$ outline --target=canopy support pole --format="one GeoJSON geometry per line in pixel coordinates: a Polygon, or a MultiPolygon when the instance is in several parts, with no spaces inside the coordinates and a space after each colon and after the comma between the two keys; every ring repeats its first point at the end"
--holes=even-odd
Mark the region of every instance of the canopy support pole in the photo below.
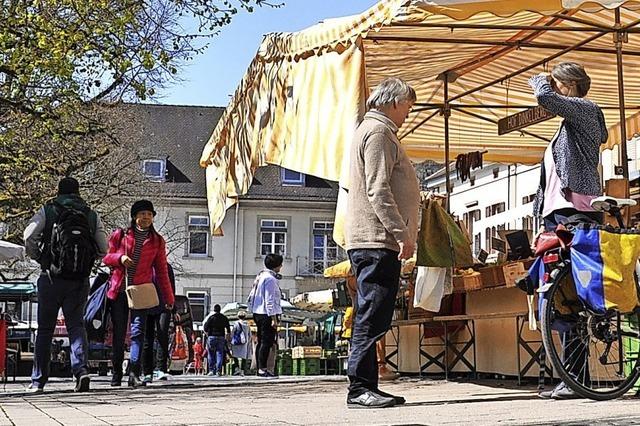
{"type": "MultiPolygon", "coordinates": [[[[615,43],[617,62],[618,86],[620,121],[621,142],[619,152],[619,162],[623,172],[623,177],[628,180],[629,178],[627,147],[626,124],[625,95],[624,94],[623,51],[623,43],[626,39],[627,35],[621,25],[621,16],[620,7],[615,9],[615,26],[617,30],[615,34],[615,43]]],[[[629,197],[628,192],[624,196],[629,197]]]]}
{"type": "Polygon", "coordinates": [[[445,73],[443,76],[444,88],[444,105],[442,111],[444,118],[445,153],[445,161],[446,197],[446,202],[447,200],[446,211],[451,214],[450,204],[451,192],[450,172],[449,168],[450,160],[450,145],[449,122],[451,111],[449,103],[449,74],[445,73]]]}

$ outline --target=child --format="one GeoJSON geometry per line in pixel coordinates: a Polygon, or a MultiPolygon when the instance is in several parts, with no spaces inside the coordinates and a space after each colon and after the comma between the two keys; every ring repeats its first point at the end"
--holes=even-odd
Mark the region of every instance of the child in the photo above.
{"type": "Polygon", "coordinates": [[[205,350],[201,337],[197,337],[193,348],[194,352],[194,358],[195,370],[196,374],[204,374],[203,360],[205,355],[205,350]]]}

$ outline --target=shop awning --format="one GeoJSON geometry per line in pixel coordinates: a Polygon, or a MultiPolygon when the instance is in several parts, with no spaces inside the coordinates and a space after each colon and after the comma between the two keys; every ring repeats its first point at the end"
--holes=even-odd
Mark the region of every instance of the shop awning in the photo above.
{"type": "MultiPolygon", "coordinates": [[[[617,59],[614,38],[623,27],[623,70],[628,117],[640,109],[640,74],[635,71],[640,66],[639,1],[517,0],[484,1],[474,0],[441,0],[425,1],[385,0],[360,15],[329,20],[297,33],[276,33],[266,35],[242,82],[204,149],[200,162],[206,169],[211,226],[217,227],[224,217],[225,210],[247,191],[256,168],[269,163],[338,182],[348,188],[349,147],[355,127],[362,116],[368,91],[389,75],[406,79],[418,92],[418,101],[413,112],[399,133],[408,152],[415,161],[429,159],[441,161],[445,159],[445,145],[443,109],[446,82],[450,107],[450,157],[473,150],[486,150],[485,160],[494,162],[534,164],[540,161],[545,147],[558,126],[557,118],[499,137],[497,133],[497,120],[535,105],[535,101],[527,84],[530,75],[547,70],[559,61],[576,61],[585,65],[594,82],[589,97],[603,106],[609,127],[620,121],[617,59]],[[615,27],[618,12],[620,25],[615,27]]],[[[610,144],[620,140],[620,135],[612,134],[610,144]]]]}

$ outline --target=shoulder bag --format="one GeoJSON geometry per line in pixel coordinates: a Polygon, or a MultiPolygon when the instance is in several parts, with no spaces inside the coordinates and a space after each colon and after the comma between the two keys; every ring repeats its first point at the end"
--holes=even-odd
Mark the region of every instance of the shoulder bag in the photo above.
{"type": "MultiPolygon", "coordinates": [[[[126,294],[129,308],[135,310],[142,310],[156,307],[160,304],[155,283],[146,283],[135,285],[129,285],[128,269],[125,265],[126,294]]],[[[126,237],[125,238],[125,254],[127,254],[126,237]]]]}

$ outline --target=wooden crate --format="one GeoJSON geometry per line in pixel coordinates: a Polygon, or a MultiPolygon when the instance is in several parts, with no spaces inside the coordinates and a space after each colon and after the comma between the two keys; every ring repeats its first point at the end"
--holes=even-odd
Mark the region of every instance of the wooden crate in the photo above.
{"type": "Polygon", "coordinates": [[[502,266],[487,266],[478,270],[481,276],[482,284],[483,288],[489,288],[503,286],[505,285],[505,279],[502,266]]]}
{"type": "Polygon", "coordinates": [[[318,346],[298,346],[293,348],[292,353],[292,358],[295,359],[317,358],[321,358],[322,354],[322,347],[318,346]]]}
{"type": "Polygon", "coordinates": [[[482,283],[481,276],[479,273],[475,273],[471,275],[462,275],[453,277],[453,291],[456,293],[465,293],[471,291],[478,290],[482,288],[482,283]]]}
{"type": "Polygon", "coordinates": [[[304,359],[293,359],[292,369],[293,375],[303,376],[308,375],[320,375],[320,358],[306,358],[304,359]]]}
{"type": "Polygon", "coordinates": [[[509,263],[503,266],[503,272],[505,277],[505,281],[506,287],[515,287],[518,280],[525,277],[528,271],[525,268],[524,262],[519,261],[515,262],[509,263]]]}

